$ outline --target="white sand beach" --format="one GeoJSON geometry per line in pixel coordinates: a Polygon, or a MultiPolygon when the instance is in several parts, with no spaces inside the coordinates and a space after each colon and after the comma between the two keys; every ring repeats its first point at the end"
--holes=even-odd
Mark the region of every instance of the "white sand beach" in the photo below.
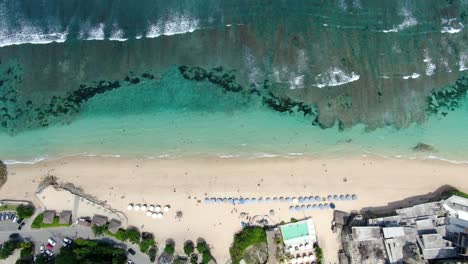
{"type": "Polygon", "coordinates": [[[142,160],[118,158],[74,157],[51,161],[45,161],[30,165],[9,165],[8,181],[0,190],[0,197],[4,198],[32,200],[40,206],[34,194],[42,177],[52,174],[65,182],[70,182],[83,188],[85,192],[105,201],[114,208],[125,212],[129,220],[129,224],[154,233],[160,246],[164,245],[165,240],[171,238],[176,242],[176,250],[182,252],[183,242],[187,240],[195,241],[202,236],[212,247],[212,252],[219,263],[226,263],[229,259],[229,247],[233,239],[233,234],[241,229],[240,213],[245,212],[253,215],[268,215],[272,208],[276,215],[270,219],[272,224],[287,221],[292,217],[297,218],[312,216],[315,222],[320,245],[324,248],[326,263],[337,263],[337,251],[340,245],[337,241],[337,236],[331,232],[332,210],[322,211],[303,211],[294,213],[287,210],[290,204],[284,203],[238,205],[216,204],[205,205],[203,201],[205,197],[259,197],[320,195],[353,193],[358,195],[360,200],[337,202],[337,209],[348,211],[359,210],[364,207],[384,206],[391,202],[431,192],[446,184],[468,191],[468,165],[458,165],[440,161],[427,161],[369,158],[335,159],[285,158],[245,159],[148,159],[142,160]],[[140,203],[164,205],[171,204],[171,210],[159,221],[146,216],[143,212],[129,212],[125,209],[129,203],[140,203]],[[175,215],[176,211],[182,211],[183,215],[181,219],[176,219],[175,215]]]}

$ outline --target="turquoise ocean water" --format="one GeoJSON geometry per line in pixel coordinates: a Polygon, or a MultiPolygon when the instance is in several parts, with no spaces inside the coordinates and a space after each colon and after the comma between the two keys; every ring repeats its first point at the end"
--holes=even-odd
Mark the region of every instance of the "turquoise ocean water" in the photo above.
{"type": "Polygon", "coordinates": [[[137,5],[130,1],[64,1],[0,0],[0,159],[8,163],[27,162],[77,155],[98,155],[147,158],[193,157],[254,158],[311,156],[316,157],[376,156],[411,159],[438,159],[468,164],[468,36],[466,32],[468,1],[404,1],[343,0],[329,1],[176,1],[142,1],[137,5]],[[427,151],[412,150],[419,142],[429,145],[434,149],[427,151]]]}

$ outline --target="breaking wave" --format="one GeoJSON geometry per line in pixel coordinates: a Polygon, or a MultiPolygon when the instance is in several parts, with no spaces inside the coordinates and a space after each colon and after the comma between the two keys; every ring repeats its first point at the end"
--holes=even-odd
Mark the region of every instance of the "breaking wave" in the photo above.
{"type": "Polygon", "coordinates": [[[314,86],[321,88],[329,86],[338,86],[342,85],[359,80],[360,76],[352,72],[349,74],[346,73],[342,70],[336,67],[333,67],[328,71],[324,73],[319,74],[316,78],[317,83],[314,86]]]}

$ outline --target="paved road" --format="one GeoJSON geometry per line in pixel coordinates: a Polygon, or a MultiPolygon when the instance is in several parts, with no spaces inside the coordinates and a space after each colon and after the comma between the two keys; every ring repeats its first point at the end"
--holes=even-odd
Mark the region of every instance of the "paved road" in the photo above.
{"type": "MultiPolygon", "coordinates": [[[[59,252],[63,238],[66,237],[73,239],[79,238],[92,239],[96,238],[92,232],[91,228],[82,226],[73,226],[69,227],[63,227],[40,229],[27,229],[11,231],[0,231],[0,244],[1,244],[8,240],[11,233],[18,233],[25,240],[32,241],[35,245],[37,255],[41,245],[46,245],[48,238],[52,237],[57,242],[57,246],[53,250],[56,254],[59,252]]],[[[126,249],[133,248],[137,253],[133,256],[129,254],[128,258],[138,264],[149,264],[150,262],[148,256],[140,252],[137,246],[119,241],[107,236],[103,236],[98,238],[119,245],[126,249]]]]}

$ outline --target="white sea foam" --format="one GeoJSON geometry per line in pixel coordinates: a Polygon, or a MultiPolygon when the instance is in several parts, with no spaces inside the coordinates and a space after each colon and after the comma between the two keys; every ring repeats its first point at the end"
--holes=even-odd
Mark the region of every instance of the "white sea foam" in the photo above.
{"type": "Polygon", "coordinates": [[[401,77],[406,80],[407,79],[411,78],[411,75],[408,75],[401,77]]]}
{"type": "Polygon", "coordinates": [[[39,157],[31,160],[23,160],[25,161],[17,160],[3,160],[3,163],[7,165],[22,164],[33,164],[46,160],[47,157],[39,157]]]}
{"type": "Polygon", "coordinates": [[[146,34],[146,38],[152,38],[157,37],[163,35],[170,35],[181,34],[185,33],[192,32],[199,28],[199,20],[193,17],[187,15],[176,13],[171,13],[167,19],[158,21],[156,24],[152,24],[149,28],[148,32],[146,34]]]}
{"type": "Polygon", "coordinates": [[[67,38],[68,32],[54,32],[54,30],[50,30],[47,32],[42,31],[37,27],[30,25],[23,25],[19,29],[15,29],[14,32],[11,32],[5,28],[0,28],[0,47],[23,44],[25,43],[38,44],[45,44],[55,42],[64,42],[67,38]]]}
{"type": "Polygon", "coordinates": [[[450,19],[442,19],[442,21],[441,23],[443,26],[441,30],[441,33],[447,33],[452,34],[459,33],[463,28],[464,27],[462,23],[458,22],[456,22],[457,20],[456,18],[452,18],[450,19]]]}
{"type": "Polygon", "coordinates": [[[406,75],[402,77],[402,78],[406,80],[411,78],[412,79],[416,79],[420,77],[420,74],[416,73],[412,73],[411,75],[406,75]]]}
{"type": "Polygon", "coordinates": [[[384,33],[397,32],[417,25],[419,23],[418,22],[411,12],[405,7],[400,11],[400,15],[404,18],[403,19],[402,23],[391,28],[392,29],[383,30],[384,33]]]}
{"type": "Polygon", "coordinates": [[[360,76],[352,72],[349,74],[346,73],[342,70],[336,67],[333,67],[328,71],[324,73],[319,74],[316,78],[317,84],[314,85],[320,88],[321,88],[329,86],[338,86],[359,80],[360,76]]]}
{"type": "Polygon", "coordinates": [[[124,37],[124,33],[122,29],[118,28],[118,26],[114,24],[112,32],[110,33],[109,40],[118,41],[125,41],[128,39],[124,37]]]}
{"type": "Polygon", "coordinates": [[[432,64],[432,59],[429,55],[427,50],[425,50],[425,56],[423,61],[426,63],[425,75],[430,76],[434,74],[436,69],[436,66],[433,62],[432,64]]]}
{"type": "Polygon", "coordinates": [[[304,75],[294,77],[292,80],[289,81],[290,87],[288,88],[292,89],[303,88],[304,86],[304,75]]]}
{"type": "Polygon", "coordinates": [[[468,69],[468,52],[462,52],[460,55],[459,67],[459,71],[464,71],[468,69]]]}
{"type": "Polygon", "coordinates": [[[104,27],[105,27],[104,23],[101,23],[96,26],[89,29],[88,33],[87,31],[87,35],[85,38],[88,40],[104,40],[105,38],[104,27]]]}

